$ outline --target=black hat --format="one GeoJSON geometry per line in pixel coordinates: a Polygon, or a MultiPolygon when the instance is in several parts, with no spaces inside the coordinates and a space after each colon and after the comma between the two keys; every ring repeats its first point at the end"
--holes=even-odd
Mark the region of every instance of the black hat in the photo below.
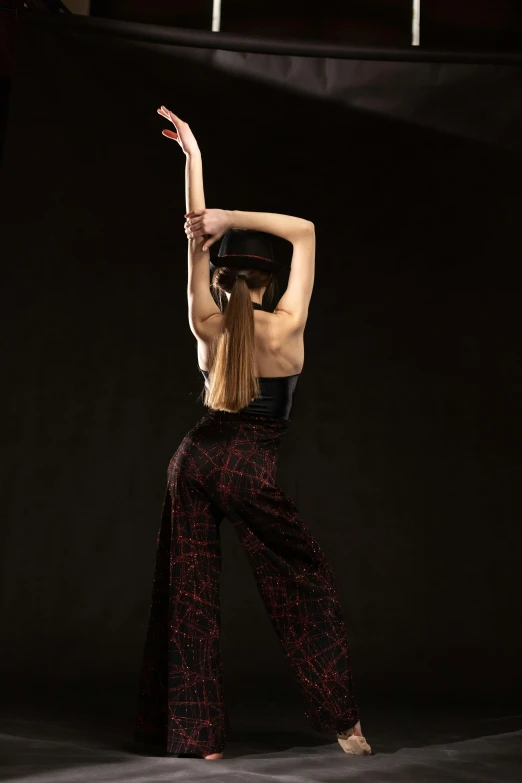
{"type": "Polygon", "coordinates": [[[222,238],[217,257],[214,262],[210,261],[210,268],[213,272],[216,268],[225,266],[237,269],[250,268],[256,268],[268,271],[277,272],[283,264],[275,261],[271,237],[269,233],[245,229],[228,229],[222,238]]]}

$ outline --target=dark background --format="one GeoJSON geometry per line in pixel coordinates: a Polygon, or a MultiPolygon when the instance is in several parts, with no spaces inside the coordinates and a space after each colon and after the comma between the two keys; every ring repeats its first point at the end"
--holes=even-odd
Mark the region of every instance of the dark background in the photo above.
{"type": "MultiPolygon", "coordinates": [[[[157,533],[169,459],[185,433],[203,413],[195,344],[187,322],[184,157],[179,147],[163,137],[156,109],[163,102],[190,123],[202,148],[207,206],[296,214],[314,221],[317,235],[316,281],[305,336],[306,360],[279,466],[279,482],[293,497],[334,567],[347,620],[359,703],[419,697],[432,703],[516,699],[520,697],[520,364],[519,201],[521,166],[520,65],[434,63],[316,58],[272,54],[234,58],[234,53],[158,42],[152,29],[136,38],[118,33],[117,22],[102,31],[71,17],[58,23],[28,17],[21,21],[1,181],[0,208],[4,276],[2,492],[2,670],[13,695],[65,697],[80,690],[86,701],[109,698],[118,688],[132,706],[146,627],[157,533]]],[[[244,555],[229,523],[223,524],[223,657],[229,694],[297,692],[260,600],[244,555]]],[[[276,238],[276,250],[288,263],[291,246],[276,238]]]]}
{"type": "MultiPolygon", "coordinates": [[[[274,38],[289,38],[374,46],[408,46],[411,42],[412,0],[331,0],[320,5],[293,0],[221,0],[221,32],[264,35],[274,38]]],[[[440,47],[463,49],[518,49],[522,42],[522,8],[520,3],[512,0],[422,0],[420,17],[421,23],[420,42],[423,47],[440,47]]],[[[209,29],[212,15],[212,0],[151,0],[147,3],[137,0],[90,0],[90,12],[93,16],[132,21],[157,23],[197,29],[209,29]]]]}
{"type": "MultiPolygon", "coordinates": [[[[272,40],[288,39],[301,42],[311,41],[354,46],[412,48],[412,0],[330,0],[320,5],[293,0],[222,0],[220,32],[246,36],[265,36],[272,40]]],[[[19,15],[28,12],[44,12],[50,14],[88,13],[93,18],[165,25],[179,29],[210,30],[212,25],[212,0],[79,0],[0,0],[0,162],[7,124],[7,111],[16,49],[19,15]]],[[[481,50],[497,52],[520,52],[522,48],[522,4],[517,0],[422,0],[420,16],[420,40],[416,50],[435,49],[442,51],[475,52],[481,50]]]]}

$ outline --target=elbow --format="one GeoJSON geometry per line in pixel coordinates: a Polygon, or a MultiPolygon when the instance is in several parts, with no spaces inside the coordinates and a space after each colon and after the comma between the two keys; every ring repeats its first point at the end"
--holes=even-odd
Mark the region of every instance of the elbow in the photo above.
{"type": "Polygon", "coordinates": [[[303,218],[299,218],[299,224],[295,228],[291,235],[286,237],[289,241],[293,243],[305,237],[311,237],[315,235],[315,228],[314,223],[310,221],[303,218]]]}

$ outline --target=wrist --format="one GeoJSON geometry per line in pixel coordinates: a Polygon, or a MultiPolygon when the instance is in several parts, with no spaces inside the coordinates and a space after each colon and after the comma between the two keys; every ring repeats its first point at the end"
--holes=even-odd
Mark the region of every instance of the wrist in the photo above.
{"type": "Polygon", "coordinates": [[[222,210],[225,214],[226,224],[228,229],[233,228],[233,216],[234,210],[222,210]]]}

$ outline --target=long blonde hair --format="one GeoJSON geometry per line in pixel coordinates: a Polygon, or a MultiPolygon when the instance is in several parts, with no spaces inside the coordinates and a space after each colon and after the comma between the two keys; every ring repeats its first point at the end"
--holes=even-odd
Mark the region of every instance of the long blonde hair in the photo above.
{"type": "Polygon", "coordinates": [[[259,382],[255,373],[255,347],[254,310],[249,290],[266,286],[269,299],[273,298],[275,292],[276,280],[273,272],[259,269],[249,269],[241,270],[228,267],[218,267],[214,272],[211,285],[218,297],[220,309],[224,314],[223,330],[218,337],[209,347],[208,370],[208,385],[204,391],[204,405],[223,411],[236,412],[260,395],[259,382]],[[246,278],[236,278],[236,274],[244,274],[246,278]],[[224,292],[231,293],[228,302],[224,292]]]}

